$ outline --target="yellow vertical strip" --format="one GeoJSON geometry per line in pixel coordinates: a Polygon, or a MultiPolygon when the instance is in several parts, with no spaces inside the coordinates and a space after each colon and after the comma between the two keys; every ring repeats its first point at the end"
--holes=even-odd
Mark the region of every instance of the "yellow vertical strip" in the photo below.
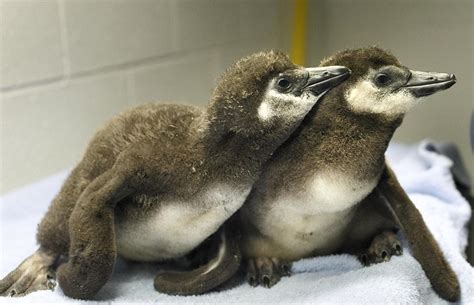
{"type": "Polygon", "coordinates": [[[295,64],[302,65],[306,64],[305,63],[306,34],[307,3],[307,0],[294,0],[294,10],[293,23],[292,44],[290,57],[295,64]]]}

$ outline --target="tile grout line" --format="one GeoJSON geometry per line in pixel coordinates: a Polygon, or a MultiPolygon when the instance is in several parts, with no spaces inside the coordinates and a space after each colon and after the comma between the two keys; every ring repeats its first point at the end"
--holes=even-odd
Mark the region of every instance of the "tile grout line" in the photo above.
{"type": "Polygon", "coordinates": [[[70,71],[68,76],[59,77],[55,77],[8,87],[0,88],[0,95],[7,96],[21,94],[25,91],[39,89],[44,86],[60,84],[69,81],[81,79],[89,77],[98,76],[116,72],[131,71],[145,67],[148,65],[165,63],[168,61],[178,60],[190,56],[195,52],[206,51],[214,51],[226,46],[231,46],[236,43],[241,42],[251,41],[254,39],[246,39],[246,40],[221,43],[199,48],[176,51],[155,56],[140,59],[120,64],[105,66],[91,70],[72,73],[70,71]]]}

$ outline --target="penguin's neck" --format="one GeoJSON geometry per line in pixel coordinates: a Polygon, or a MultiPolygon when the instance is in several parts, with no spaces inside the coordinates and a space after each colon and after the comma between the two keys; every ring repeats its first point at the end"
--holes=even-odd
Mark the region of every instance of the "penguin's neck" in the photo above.
{"type": "Polygon", "coordinates": [[[222,133],[219,137],[206,142],[212,144],[206,150],[207,158],[213,162],[209,163],[211,167],[227,178],[232,179],[236,179],[240,181],[247,181],[253,183],[259,174],[263,165],[270,157],[273,152],[277,147],[278,141],[272,142],[268,139],[273,137],[265,138],[265,133],[250,136],[237,133],[230,131],[222,133]]]}
{"type": "Polygon", "coordinates": [[[290,128],[283,124],[275,126],[263,126],[249,130],[248,126],[244,126],[243,130],[231,127],[238,123],[233,121],[233,117],[231,111],[238,111],[229,108],[228,103],[224,101],[220,101],[212,103],[203,114],[203,118],[198,129],[202,131],[198,137],[203,145],[204,158],[209,161],[206,170],[209,172],[214,172],[220,179],[241,181],[254,182],[261,171],[264,163],[268,160],[277,147],[287,138],[292,130],[286,130],[290,128]]]}
{"type": "Polygon", "coordinates": [[[304,150],[310,152],[320,165],[327,166],[332,169],[338,169],[351,175],[358,179],[372,179],[380,174],[383,168],[385,159],[384,155],[393,134],[402,120],[389,120],[380,115],[356,113],[339,103],[334,107],[323,108],[311,115],[303,123],[300,136],[300,145],[309,145],[304,150]]]}

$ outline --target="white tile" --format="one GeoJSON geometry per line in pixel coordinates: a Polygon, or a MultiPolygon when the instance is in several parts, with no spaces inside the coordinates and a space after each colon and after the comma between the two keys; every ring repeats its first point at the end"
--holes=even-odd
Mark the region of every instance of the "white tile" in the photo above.
{"type": "Polygon", "coordinates": [[[244,0],[240,1],[239,0],[241,13],[239,21],[242,32],[240,36],[244,39],[255,38],[259,38],[267,40],[274,39],[280,34],[282,29],[278,20],[280,5],[277,0],[244,0]]]}
{"type": "Polygon", "coordinates": [[[171,19],[168,2],[161,0],[123,0],[107,1],[83,0],[81,1],[65,1],[65,15],[72,73],[108,66],[130,62],[161,55],[172,51],[171,38],[171,19]]]}
{"type": "Polygon", "coordinates": [[[158,64],[135,71],[131,75],[134,86],[135,100],[136,103],[142,103],[154,101],[173,102],[182,102],[200,105],[206,105],[209,101],[216,77],[215,69],[216,59],[214,52],[193,52],[193,54],[164,63],[158,64]]]}
{"type": "Polygon", "coordinates": [[[109,75],[78,80],[60,85],[49,86],[36,90],[29,90],[24,94],[4,97],[1,103],[1,117],[0,121],[1,141],[1,162],[3,168],[1,172],[2,181],[0,193],[38,179],[44,176],[72,166],[79,160],[96,129],[121,110],[127,106],[125,76],[109,75]]]}
{"type": "Polygon", "coordinates": [[[53,78],[59,78],[63,72],[58,10],[56,1],[8,1],[2,0],[0,4],[0,27],[1,31],[0,40],[0,87],[4,88],[46,80],[53,78]]]}
{"type": "Polygon", "coordinates": [[[227,42],[239,40],[241,35],[239,27],[239,21],[240,5],[239,1],[225,0],[184,0],[173,2],[176,7],[174,11],[176,15],[175,23],[177,30],[177,44],[179,49],[183,50],[200,48],[206,46],[220,44],[227,42]]]}

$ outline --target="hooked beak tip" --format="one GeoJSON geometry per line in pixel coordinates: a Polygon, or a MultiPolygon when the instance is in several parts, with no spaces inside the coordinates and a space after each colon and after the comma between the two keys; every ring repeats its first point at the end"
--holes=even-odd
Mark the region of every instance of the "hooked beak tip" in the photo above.
{"type": "Polygon", "coordinates": [[[431,95],[439,91],[448,89],[456,83],[456,78],[454,74],[440,73],[432,72],[414,71],[410,71],[410,77],[408,81],[404,86],[416,97],[421,97],[431,95]]]}

